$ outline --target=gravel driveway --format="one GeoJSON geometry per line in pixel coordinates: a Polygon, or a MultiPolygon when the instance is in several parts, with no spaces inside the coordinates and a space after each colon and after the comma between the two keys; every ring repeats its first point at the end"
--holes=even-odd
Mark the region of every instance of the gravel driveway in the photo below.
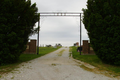
{"type": "Polygon", "coordinates": [[[96,74],[85,70],[81,68],[80,68],[79,64],[75,62],[72,58],[69,57],[69,48],[66,48],[65,47],[58,49],[58,50],[46,55],[36,59],[30,61],[26,63],[26,62],[19,65],[20,67],[18,68],[12,72],[8,74],[4,75],[3,74],[1,79],[0,77],[0,80],[117,80],[119,79],[110,78],[100,74],[96,74]]]}

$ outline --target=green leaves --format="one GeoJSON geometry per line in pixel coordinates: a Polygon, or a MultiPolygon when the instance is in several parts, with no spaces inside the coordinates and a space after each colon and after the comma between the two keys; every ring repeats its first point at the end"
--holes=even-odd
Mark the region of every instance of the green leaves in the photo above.
{"type": "Polygon", "coordinates": [[[88,0],[87,9],[83,9],[84,19],[83,17],[83,22],[85,26],[86,30],[87,29],[91,44],[93,48],[96,53],[97,56],[104,62],[110,64],[116,65],[120,65],[120,55],[119,57],[120,53],[119,54],[120,46],[120,36],[119,38],[120,32],[120,16],[119,18],[120,14],[120,1],[118,0],[88,0]]]}
{"type": "Polygon", "coordinates": [[[0,3],[0,45],[1,43],[0,50],[0,65],[2,64],[11,63],[15,61],[17,61],[17,60],[20,55],[25,49],[25,45],[27,44],[29,35],[34,33],[37,32],[34,28],[35,23],[38,21],[39,17],[39,13],[37,13],[38,10],[35,3],[33,4],[32,5],[30,0],[1,0],[0,3]]]}

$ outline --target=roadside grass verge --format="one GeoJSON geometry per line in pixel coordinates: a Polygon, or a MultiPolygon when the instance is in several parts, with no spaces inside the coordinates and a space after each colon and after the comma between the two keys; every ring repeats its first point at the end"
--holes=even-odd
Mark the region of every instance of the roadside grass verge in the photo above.
{"type": "Polygon", "coordinates": [[[96,55],[80,55],[79,51],[78,53],[77,51],[77,47],[70,47],[70,51],[73,53],[71,53],[73,58],[79,60],[90,64],[96,67],[97,69],[98,67],[98,71],[107,71],[108,73],[109,74],[113,76],[113,77],[117,77],[120,76],[120,66],[116,66],[103,63],[96,55]]]}
{"type": "MultiPolygon", "coordinates": [[[[29,61],[42,56],[47,54],[60,48],[61,47],[56,48],[50,47],[40,47],[39,50],[39,54],[38,55],[36,54],[21,54],[21,56],[20,56],[18,61],[15,63],[6,65],[0,66],[0,75],[2,74],[6,74],[12,71],[16,68],[18,68],[18,66],[20,63],[29,61]]],[[[0,76],[0,77],[1,77],[2,76],[0,76]]]]}

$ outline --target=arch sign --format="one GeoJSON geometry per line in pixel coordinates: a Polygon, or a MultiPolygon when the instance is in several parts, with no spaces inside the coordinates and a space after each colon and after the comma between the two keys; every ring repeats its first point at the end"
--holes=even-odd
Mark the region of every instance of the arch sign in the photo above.
{"type": "MultiPolygon", "coordinates": [[[[83,13],[75,12],[40,12],[40,17],[51,17],[49,16],[53,17],[62,16],[67,17],[65,16],[74,17],[80,17],[80,48],[81,46],[81,14],[83,13]]],[[[38,21],[38,31],[37,44],[37,54],[39,54],[39,34],[40,22],[40,18],[38,21]]],[[[80,54],[81,56],[81,52],[80,50],[80,54]]]]}

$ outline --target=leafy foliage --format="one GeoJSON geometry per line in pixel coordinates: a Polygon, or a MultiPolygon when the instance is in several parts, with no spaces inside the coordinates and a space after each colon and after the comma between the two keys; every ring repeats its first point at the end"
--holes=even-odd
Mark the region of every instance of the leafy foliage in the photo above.
{"type": "Polygon", "coordinates": [[[104,62],[110,64],[116,65],[120,65],[120,54],[119,49],[120,51],[120,44],[119,46],[120,42],[120,16],[119,18],[120,14],[120,1],[118,0],[88,0],[87,5],[87,9],[83,9],[84,15],[83,22],[85,26],[86,30],[87,29],[90,40],[90,42],[97,56],[104,62]]]}
{"type": "Polygon", "coordinates": [[[29,35],[30,35],[36,32],[34,28],[35,23],[39,20],[39,14],[37,12],[38,10],[35,3],[33,4],[32,5],[30,0],[25,1],[27,0],[0,0],[0,65],[2,65],[8,63],[12,63],[18,60],[18,59],[20,55],[26,48],[25,44],[26,45],[27,44],[29,35]]]}

